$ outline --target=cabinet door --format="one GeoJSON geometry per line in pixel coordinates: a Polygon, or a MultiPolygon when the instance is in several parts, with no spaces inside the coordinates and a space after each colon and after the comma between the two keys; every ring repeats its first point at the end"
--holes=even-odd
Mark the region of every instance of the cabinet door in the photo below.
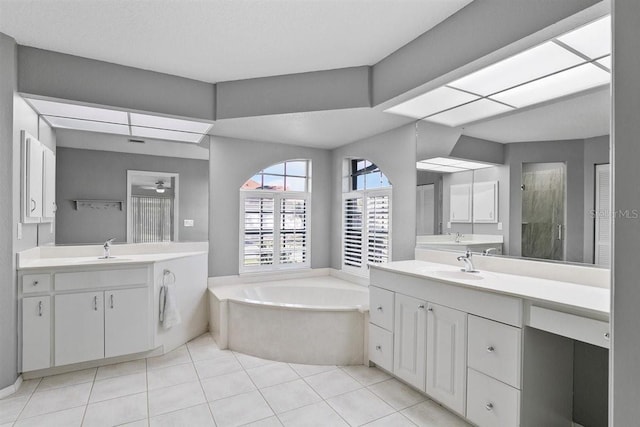
{"type": "Polygon", "coordinates": [[[104,358],[104,303],[103,292],[96,292],[78,293],[55,296],[55,356],[54,361],[57,366],[104,358]]]}
{"type": "Polygon", "coordinates": [[[52,150],[44,146],[44,153],[43,160],[44,164],[43,171],[43,181],[42,186],[43,190],[42,205],[43,212],[42,213],[43,220],[48,222],[53,221],[56,209],[55,196],[56,174],[55,176],[56,160],[55,155],[52,150]]]}
{"type": "Polygon", "coordinates": [[[471,222],[471,184],[457,184],[450,186],[450,222],[471,222]]]}
{"type": "Polygon", "coordinates": [[[400,378],[419,389],[425,391],[426,337],[426,326],[427,321],[424,301],[404,295],[396,293],[395,298],[394,347],[394,368],[393,373],[400,378]]]}
{"type": "Polygon", "coordinates": [[[23,189],[22,193],[23,205],[23,222],[39,222],[43,212],[42,206],[43,182],[43,147],[39,141],[27,133],[23,131],[22,135],[23,139],[23,189]]]}
{"type": "Polygon", "coordinates": [[[482,182],[474,183],[473,190],[473,221],[476,223],[498,223],[498,181],[491,181],[489,182],[482,182]]]}
{"type": "Polygon", "coordinates": [[[149,321],[150,323],[148,292],[147,287],[121,290],[105,291],[105,357],[110,357],[127,354],[141,352],[149,349],[149,321]]]}
{"type": "Polygon", "coordinates": [[[22,371],[25,372],[40,369],[49,368],[51,365],[51,323],[50,296],[43,296],[41,297],[33,297],[23,298],[22,303],[22,371]]]}
{"type": "Polygon", "coordinates": [[[453,410],[464,416],[465,410],[466,356],[467,324],[467,313],[434,304],[429,304],[427,318],[427,358],[426,391],[432,397],[453,410]]]}

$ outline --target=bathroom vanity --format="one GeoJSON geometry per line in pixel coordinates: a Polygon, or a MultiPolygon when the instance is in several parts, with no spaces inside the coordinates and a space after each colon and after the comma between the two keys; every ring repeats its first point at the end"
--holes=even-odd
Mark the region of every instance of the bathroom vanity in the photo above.
{"type": "Polygon", "coordinates": [[[605,348],[609,347],[609,288],[482,270],[477,273],[462,272],[459,265],[413,260],[371,265],[370,296],[369,358],[371,362],[428,395],[478,426],[570,426],[572,421],[573,375],[573,339],[605,348]]]}
{"type": "Polygon", "coordinates": [[[207,284],[207,243],[186,243],[121,245],[111,248],[113,258],[102,259],[102,246],[42,247],[19,253],[18,267],[19,329],[21,356],[21,371],[31,376],[75,369],[80,364],[99,365],[129,359],[148,356],[150,351],[161,354],[173,349],[207,330],[207,314],[205,296],[207,284]],[[160,303],[160,290],[168,276],[175,285],[175,295],[183,323],[164,330],[159,319],[160,303]]]}

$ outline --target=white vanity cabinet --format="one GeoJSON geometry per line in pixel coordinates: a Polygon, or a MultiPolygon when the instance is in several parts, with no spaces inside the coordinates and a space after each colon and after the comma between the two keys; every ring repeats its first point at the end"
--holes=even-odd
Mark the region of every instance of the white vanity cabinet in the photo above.
{"type": "Polygon", "coordinates": [[[111,357],[144,351],[150,349],[149,321],[150,317],[149,308],[149,290],[145,287],[140,288],[105,291],[105,352],[104,357],[111,357]]]}
{"type": "Polygon", "coordinates": [[[426,318],[426,302],[422,300],[401,294],[396,293],[395,297],[394,344],[394,360],[393,371],[394,375],[421,390],[425,389],[426,356],[426,333],[427,329],[426,318]]]}
{"type": "Polygon", "coordinates": [[[22,303],[22,332],[23,340],[22,342],[23,354],[22,362],[23,370],[28,371],[47,368],[51,366],[51,299],[49,295],[44,296],[28,297],[23,298],[22,303]]]}
{"type": "Polygon", "coordinates": [[[54,337],[55,347],[55,366],[64,365],[103,358],[104,354],[104,301],[103,292],[83,292],[79,293],[55,295],[55,329],[54,337]]]}
{"type": "Polygon", "coordinates": [[[22,176],[21,197],[22,212],[21,219],[23,223],[53,222],[55,215],[56,208],[55,199],[55,174],[56,162],[55,153],[26,131],[22,131],[21,135],[22,143],[22,176]]]}

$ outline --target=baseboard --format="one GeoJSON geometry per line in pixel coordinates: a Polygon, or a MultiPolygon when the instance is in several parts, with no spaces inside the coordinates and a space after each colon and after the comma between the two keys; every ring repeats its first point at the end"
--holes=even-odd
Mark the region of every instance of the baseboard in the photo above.
{"type": "Polygon", "coordinates": [[[13,394],[18,391],[23,381],[23,379],[22,375],[20,375],[13,384],[4,388],[0,390],[0,399],[2,399],[13,394]]]}

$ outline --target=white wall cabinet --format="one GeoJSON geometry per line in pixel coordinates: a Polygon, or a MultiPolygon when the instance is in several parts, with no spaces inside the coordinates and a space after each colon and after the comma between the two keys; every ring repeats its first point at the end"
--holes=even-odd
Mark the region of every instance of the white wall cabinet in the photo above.
{"type": "Polygon", "coordinates": [[[467,365],[466,361],[467,343],[467,313],[435,304],[428,304],[427,315],[426,393],[453,410],[464,416],[465,412],[465,393],[467,365]]]}
{"type": "Polygon", "coordinates": [[[498,223],[498,181],[489,181],[487,182],[478,182],[473,184],[473,223],[498,223]]]}
{"type": "Polygon", "coordinates": [[[26,131],[21,131],[22,143],[22,154],[21,217],[22,223],[29,223],[50,222],[54,219],[56,207],[55,202],[55,153],[26,131]]]}
{"type": "Polygon", "coordinates": [[[147,288],[137,288],[133,289],[105,291],[105,352],[104,357],[111,357],[140,352],[149,349],[149,309],[147,288]]]}
{"type": "Polygon", "coordinates": [[[55,295],[55,331],[54,335],[55,343],[55,356],[54,360],[56,366],[64,365],[102,358],[104,357],[104,292],[84,292],[80,293],[55,295]]]}
{"type": "Polygon", "coordinates": [[[22,303],[22,315],[23,355],[22,362],[23,370],[26,371],[49,368],[51,365],[51,311],[50,296],[40,296],[23,298],[22,303]]]}
{"type": "Polygon", "coordinates": [[[395,294],[394,343],[394,375],[421,390],[425,390],[426,346],[426,301],[400,294],[395,294]]]}
{"type": "Polygon", "coordinates": [[[471,215],[472,213],[471,208],[472,204],[471,200],[472,196],[471,192],[472,190],[470,184],[457,184],[450,186],[450,222],[463,223],[471,222],[471,215]]]}

